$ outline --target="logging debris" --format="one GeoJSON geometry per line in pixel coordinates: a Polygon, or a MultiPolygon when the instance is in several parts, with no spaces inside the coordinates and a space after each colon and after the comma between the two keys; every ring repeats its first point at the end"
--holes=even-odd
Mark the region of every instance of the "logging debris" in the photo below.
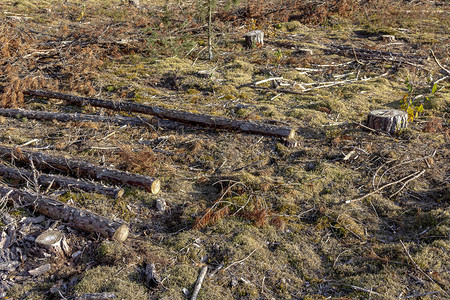
{"type": "Polygon", "coordinates": [[[155,106],[151,106],[130,102],[102,100],[102,99],[82,97],[55,92],[40,90],[27,90],[23,92],[28,95],[50,98],[61,99],[73,104],[84,106],[88,105],[106,108],[114,110],[140,113],[147,114],[174,121],[191,124],[220,129],[237,130],[243,132],[253,133],[290,138],[294,138],[295,134],[295,130],[290,127],[273,125],[256,122],[229,119],[221,117],[217,117],[210,115],[199,114],[176,110],[167,109],[155,106]]]}
{"type": "Polygon", "coordinates": [[[33,210],[46,216],[54,219],[58,219],[63,221],[69,223],[71,227],[92,233],[97,234],[110,239],[115,239],[123,242],[128,236],[129,231],[128,226],[119,222],[111,220],[105,217],[100,216],[89,211],[71,206],[51,198],[31,193],[18,189],[0,185],[0,197],[7,197],[8,201],[13,201],[19,204],[31,206],[33,210]],[[118,235],[115,231],[119,231],[118,235]]]}
{"type": "Polygon", "coordinates": [[[96,180],[103,180],[115,183],[125,184],[142,187],[153,194],[157,194],[160,190],[160,180],[153,177],[117,170],[105,167],[101,167],[85,161],[62,157],[48,155],[20,149],[20,150],[4,146],[0,146],[0,154],[7,159],[22,161],[29,164],[33,163],[36,168],[45,170],[50,168],[65,172],[73,176],[95,179],[96,180]]]}
{"type": "Polygon", "coordinates": [[[107,195],[113,198],[119,198],[123,196],[124,192],[123,188],[110,187],[102,184],[68,177],[59,175],[36,173],[23,168],[9,167],[0,162],[0,176],[17,180],[34,182],[35,179],[38,184],[56,188],[60,187],[67,188],[71,190],[79,190],[107,195]]]}

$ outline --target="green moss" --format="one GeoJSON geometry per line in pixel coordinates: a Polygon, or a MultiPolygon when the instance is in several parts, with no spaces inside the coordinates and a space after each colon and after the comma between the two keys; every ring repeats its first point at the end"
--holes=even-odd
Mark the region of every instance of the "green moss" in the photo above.
{"type": "Polygon", "coordinates": [[[197,69],[196,68],[192,66],[192,62],[186,59],[183,59],[175,57],[168,57],[170,58],[165,58],[158,61],[154,64],[151,67],[152,70],[156,71],[157,74],[163,74],[171,72],[175,72],[180,75],[183,74],[187,74],[195,71],[197,69]]]}
{"type": "Polygon", "coordinates": [[[308,27],[302,24],[298,21],[291,21],[289,22],[279,23],[273,26],[276,28],[276,29],[287,32],[296,33],[301,33],[306,32],[308,31],[308,27]]]}
{"type": "Polygon", "coordinates": [[[83,278],[75,287],[76,294],[95,293],[110,292],[114,292],[119,299],[148,299],[147,292],[145,286],[137,281],[139,277],[136,271],[125,270],[122,268],[116,267],[100,266],[86,271],[83,278]]]}
{"type": "Polygon", "coordinates": [[[116,241],[105,241],[98,247],[97,252],[99,259],[103,262],[111,265],[115,264],[119,264],[131,261],[135,259],[133,251],[121,243],[116,241]]]}
{"type": "Polygon", "coordinates": [[[192,292],[194,286],[198,276],[198,268],[191,264],[179,263],[174,264],[165,272],[171,277],[168,277],[170,284],[160,295],[159,299],[165,299],[167,296],[167,299],[186,299],[186,297],[183,293],[183,288],[187,289],[187,290],[192,292]]]}

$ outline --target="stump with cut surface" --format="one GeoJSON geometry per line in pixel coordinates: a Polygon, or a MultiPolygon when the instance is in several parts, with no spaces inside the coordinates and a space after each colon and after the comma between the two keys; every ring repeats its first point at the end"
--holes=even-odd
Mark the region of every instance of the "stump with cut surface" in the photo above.
{"type": "Polygon", "coordinates": [[[68,255],[70,250],[64,235],[61,231],[57,230],[48,229],[42,233],[37,237],[35,241],[37,245],[59,256],[63,256],[68,255]]]}
{"type": "Polygon", "coordinates": [[[249,32],[244,36],[245,38],[245,44],[247,48],[251,48],[263,46],[264,42],[263,41],[264,36],[264,32],[260,30],[256,30],[254,31],[249,32]]]}
{"type": "Polygon", "coordinates": [[[370,112],[368,116],[367,122],[367,126],[372,129],[381,131],[393,134],[397,132],[401,129],[407,127],[408,116],[406,112],[404,111],[392,109],[382,109],[376,110],[370,112]]]}

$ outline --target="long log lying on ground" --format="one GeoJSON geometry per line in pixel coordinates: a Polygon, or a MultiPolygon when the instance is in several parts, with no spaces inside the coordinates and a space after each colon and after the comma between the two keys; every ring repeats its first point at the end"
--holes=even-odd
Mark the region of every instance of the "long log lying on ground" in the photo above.
{"type": "Polygon", "coordinates": [[[0,108],[0,115],[2,116],[14,118],[24,118],[42,120],[56,120],[62,122],[66,122],[70,121],[75,122],[105,122],[114,123],[120,125],[143,126],[154,125],[166,129],[178,129],[183,126],[183,124],[169,120],[165,120],[155,117],[150,120],[142,118],[127,117],[121,116],[107,116],[73,113],[75,114],[66,113],[30,110],[18,109],[12,109],[0,108]]]}
{"type": "Polygon", "coordinates": [[[78,122],[104,122],[115,123],[119,125],[144,125],[146,124],[145,120],[130,117],[126,117],[118,116],[114,117],[97,115],[81,114],[75,113],[75,114],[55,112],[41,111],[28,110],[20,109],[10,109],[0,108],[0,115],[7,117],[18,118],[23,118],[45,120],[56,120],[62,122],[67,122],[71,121],[78,122]]]}
{"type": "Polygon", "coordinates": [[[114,198],[118,198],[122,196],[124,192],[124,190],[120,188],[111,187],[96,183],[91,182],[58,175],[46,174],[37,174],[35,178],[33,172],[22,168],[9,167],[4,165],[0,162],[0,176],[17,180],[25,181],[26,180],[34,181],[36,179],[38,184],[43,185],[58,187],[62,187],[72,189],[103,194],[114,198]]]}
{"type": "Polygon", "coordinates": [[[73,227],[85,231],[93,233],[97,233],[105,237],[118,240],[123,241],[128,237],[129,227],[126,225],[98,215],[86,210],[70,206],[66,204],[48,197],[33,194],[17,189],[1,185],[0,186],[0,196],[3,197],[7,196],[8,198],[25,205],[30,205],[33,209],[33,210],[50,218],[59,219],[69,223],[73,227]]]}
{"type": "Polygon", "coordinates": [[[156,178],[128,172],[98,166],[86,161],[78,160],[62,157],[46,155],[41,153],[37,153],[20,149],[20,151],[11,147],[0,146],[0,155],[9,159],[13,159],[24,162],[29,164],[33,163],[36,168],[45,170],[48,169],[55,169],[69,174],[73,176],[98,180],[103,180],[118,184],[126,184],[136,186],[143,187],[148,191],[154,194],[158,193],[160,189],[160,180],[156,178]]]}
{"type": "Polygon", "coordinates": [[[23,93],[30,95],[49,98],[61,99],[77,105],[88,105],[116,110],[154,115],[158,117],[184,123],[194,124],[214,128],[236,130],[244,132],[254,133],[291,138],[295,137],[295,131],[292,127],[278,126],[247,121],[228,119],[230,118],[217,117],[209,115],[191,113],[183,111],[166,109],[154,106],[144,105],[132,102],[114,101],[105,100],[94,98],[81,97],[55,92],[39,90],[27,90],[23,93]]]}

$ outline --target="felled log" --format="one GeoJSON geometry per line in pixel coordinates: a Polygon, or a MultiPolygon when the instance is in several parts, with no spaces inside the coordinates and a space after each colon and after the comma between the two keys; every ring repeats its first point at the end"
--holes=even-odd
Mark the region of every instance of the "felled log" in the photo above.
{"type": "MultiPolygon", "coordinates": [[[[176,121],[166,120],[156,117],[149,119],[133,117],[115,116],[116,117],[74,113],[75,114],[57,112],[39,111],[19,109],[10,109],[0,108],[0,115],[13,118],[24,118],[40,120],[54,120],[62,122],[97,122],[114,123],[119,125],[142,126],[148,126],[150,125],[159,127],[165,129],[175,130],[184,128],[185,125],[176,121]]],[[[197,127],[192,129],[198,129],[197,127]]]]}
{"type": "Polygon", "coordinates": [[[137,125],[141,126],[150,123],[151,121],[146,122],[146,120],[136,118],[119,116],[114,117],[97,115],[81,114],[75,113],[75,114],[56,112],[41,111],[18,109],[10,109],[0,108],[0,115],[7,117],[18,118],[23,118],[43,120],[54,120],[62,122],[67,122],[71,121],[76,122],[104,122],[115,123],[119,125],[137,125]]]}
{"type": "MultiPolygon", "coordinates": [[[[58,175],[46,174],[37,174],[36,179],[39,184],[50,186],[51,184],[54,188],[61,187],[89,192],[92,192],[106,195],[115,198],[120,198],[124,193],[124,189],[120,188],[111,187],[100,184],[68,177],[58,175]]],[[[22,168],[9,167],[0,163],[0,176],[13,179],[22,181],[29,180],[33,180],[34,176],[33,172],[27,170],[22,168]]]]}
{"type": "Polygon", "coordinates": [[[208,115],[191,113],[183,111],[166,109],[154,106],[144,105],[132,102],[112,101],[93,98],[80,97],[61,93],[39,90],[28,90],[23,93],[30,95],[41,97],[60,99],[70,102],[70,103],[83,106],[88,105],[122,111],[133,112],[153,115],[170,120],[184,123],[200,125],[205,127],[222,129],[235,130],[245,132],[284,137],[294,138],[295,134],[295,130],[290,127],[272,125],[248,121],[236,120],[208,115]]]}
{"type": "Polygon", "coordinates": [[[397,132],[401,129],[407,127],[407,123],[408,117],[407,113],[404,111],[392,109],[381,109],[379,110],[375,110],[370,112],[368,116],[367,122],[367,126],[372,129],[381,131],[393,134],[397,132]]]}
{"type": "Polygon", "coordinates": [[[44,170],[49,169],[56,169],[74,176],[93,179],[96,180],[103,180],[119,184],[124,183],[130,185],[143,187],[148,191],[156,195],[160,190],[160,180],[156,178],[128,172],[98,166],[86,161],[78,160],[62,157],[46,155],[30,151],[22,150],[18,151],[12,147],[0,146],[0,155],[1,155],[9,159],[15,159],[26,163],[31,164],[31,159],[36,168],[44,170]]]}
{"type": "Polygon", "coordinates": [[[99,234],[104,237],[121,241],[124,241],[128,236],[129,229],[127,225],[106,218],[86,210],[70,206],[57,200],[6,186],[0,185],[0,196],[5,197],[22,205],[29,205],[35,211],[48,217],[61,220],[70,224],[70,226],[87,232],[99,234]]]}
{"type": "Polygon", "coordinates": [[[244,36],[245,40],[245,44],[247,48],[261,47],[264,43],[263,39],[264,37],[264,32],[260,30],[256,30],[249,32],[244,36]]]}
{"type": "Polygon", "coordinates": [[[42,233],[36,238],[35,242],[38,246],[47,250],[52,253],[57,255],[63,257],[69,254],[70,249],[67,243],[64,235],[61,231],[57,230],[48,229],[42,233]]]}

